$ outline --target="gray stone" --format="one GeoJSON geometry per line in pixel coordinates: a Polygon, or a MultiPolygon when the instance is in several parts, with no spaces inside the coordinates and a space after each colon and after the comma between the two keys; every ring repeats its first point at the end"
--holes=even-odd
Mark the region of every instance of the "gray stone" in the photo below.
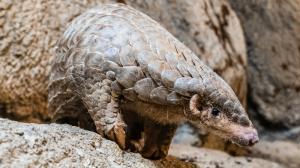
{"type": "Polygon", "coordinates": [[[249,106],[252,110],[254,114],[258,114],[257,118],[262,120],[261,124],[266,127],[275,128],[292,127],[296,125],[300,125],[300,63],[300,12],[300,1],[296,0],[276,1],[278,0],[230,0],[233,9],[237,12],[244,30],[247,43],[249,60],[249,78],[248,83],[250,87],[250,99],[251,103],[249,106]]]}
{"type": "Polygon", "coordinates": [[[181,145],[172,145],[169,152],[171,156],[159,161],[152,161],[142,158],[140,154],[123,151],[114,142],[101,138],[99,134],[68,125],[50,124],[29,124],[21,123],[4,119],[0,119],[0,167],[6,168],[15,167],[21,168],[24,167],[90,167],[113,168],[133,167],[144,168],[155,168],[172,167],[177,168],[216,167],[217,165],[230,168],[235,167],[256,168],[254,167],[275,168],[281,167],[278,164],[260,159],[237,157],[237,158],[230,156],[224,152],[201,148],[202,149],[181,145]]]}

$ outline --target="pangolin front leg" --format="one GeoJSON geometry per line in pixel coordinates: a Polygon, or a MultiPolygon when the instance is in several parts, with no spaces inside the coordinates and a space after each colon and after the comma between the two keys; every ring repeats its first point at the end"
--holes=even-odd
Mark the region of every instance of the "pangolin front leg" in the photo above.
{"type": "Polygon", "coordinates": [[[143,157],[155,160],[163,158],[167,156],[170,144],[177,128],[177,125],[170,124],[164,125],[151,120],[146,120],[144,124],[145,137],[144,138],[145,143],[141,153],[143,157]]]}
{"type": "Polygon", "coordinates": [[[144,140],[143,136],[144,126],[143,119],[139,114],[132,111],[123,110],[122,113],[125,117],[124,116],[124,121],[125,121],[127,125],[126,142],[126,147],[129,151],[134,152],[140,152],[142,149],[144,145],[144,140]]]}
{"type": "Polygon", "coordinates": [[[96,131],[103,136],[111,140],[116,142],[120,148],[125,149],[125,135],[126,125],[120,112],[119,105],[118,97],[112,96],[111,83],[113,82],[98,70],[85,67],[83,66],[77,66],[70,69],[68,77],[70,81],[70,87],[82,100],[93,120],[96,127],[96,131]]]}

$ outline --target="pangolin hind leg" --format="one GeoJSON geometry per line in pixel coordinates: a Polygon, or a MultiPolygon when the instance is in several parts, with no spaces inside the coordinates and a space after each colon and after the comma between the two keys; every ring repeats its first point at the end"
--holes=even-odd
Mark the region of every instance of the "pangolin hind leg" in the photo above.
{"type": "Polygon", "coordinates": [[[125,131],[126,129],[126,125],[124,121],[120,112],[119,106],[118,97],[113,97],[111,93],[111,85],[112,81],[106,78],[107,77],[96,69],[91,69],[87,68],[83,66],[77,66],[70,69],[68,74],[68,79],[70,79],[70,88],[80,97],[88,111],[88,112],[93,120],[96,127],[96,131],[103,136],[107,138],[116,142],[120,147],[120,148],[125,149],[125,141],[126,135],[125,131]]]}
{"type": "Polygon", "coordinates": [[[171,144],[172,138],[177,128],[177,125],[166,125],[160,124],[150,120],[146,120],[144,126],[145,138],[145,142],[144,147],[141,152],[141,153],[143,157],[155,160],[163,158],[167,156],[170,144],[171,144]]]}
{"type": "Polygon", "coordinates": [[[53,116],[53,121],[57,123],[64,124],[69,124],[74,126],[78,126],[81,128],[91,131],[96,131],[96,129],[92,119],[87,110],[81,100],[77,96],[73,96],[73,97],[63,100],[65,99],[60,99],[61,102],[64,102],[61,106],[57,107],[53,116]]]}
{"type": "Polygon", "coordinates": [[[77,114],[79,115],[73,116],[72,115],[61,117],[54,121],[55,122],[61,124],[68,124],[73,126],[77,126],[86,130],[93,131],[95,132],[96,130],[95,126],[91,117],[86,110],[87,109],[78,109],[77,114]]]}

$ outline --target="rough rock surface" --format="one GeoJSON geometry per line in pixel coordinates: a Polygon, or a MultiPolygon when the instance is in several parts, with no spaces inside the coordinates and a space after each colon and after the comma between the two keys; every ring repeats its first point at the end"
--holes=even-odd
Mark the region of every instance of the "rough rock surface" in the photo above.
{"type": "MultiPolygon", "coordinates": [[[[242,156],[247,156],[256,158],[260,158],[278,163],[279,163],[285,167],[296,168],[300,167],[300,162],[299,158],[300,154],[300,143],[299,135],[300,129],[294,129],[284,133],[281,132],[277,134],[268,135],[264,135],[260,137],[260,142],[252,147],[248,148],[243,148],[239,150],[232,150],[234,149],[232,145],[225,144],[219,143],[220,139],[216,137],[208,137],[198,140],[196,132],[191,132],[189,125],[185,124],[179,128],[176,135],[173,139],[173,144],[179,145],[200,146],[204,146],[210,148],[215,148],[222,149],[225,147],[226,151],[232,154],[242,156]],[[294,142],[281,140],[279,139],[284,139],[290,135],[292,131],[294,136],[290,137],[294,142]],[[276,141],[273,140],[276,139],[276,141]]],[[[171,150],[170,152],[175,154],[177,156],[178,151],[171,150]]]]}
{"type": "Polygon", "coordinates": [[[274,161],[283,165],[285,165],[285,167],[294,168],[299,168],[300,166],[300,162],[299,158],[300,154],[300,145],[299,143],[295,143],[288,141],[276,141],[272,142],[268,141],[262,141],[256,145],[252,148],[250,148],[250,152],[249,156],[261,158],[266,159],[272,161],[274,161]]]}
{"type": "Polygon", "coordinates": [[[143,158],[138,154],[123,151],[114,143],[104,139],[95,133],[83,130],[79,128],[67,125],[49,124],[51,125],[41,124],[29,124],[21,123],[4,119],[0,119],[0,167],[88,167],[101,167],[105,168],[118,167],[160,168],[165,167],[185,168],[204,167],[214,168],[217,167],[246,167],[253,168],[257,167],[272,168],[280,167],[278,164],[260,159],[246,158],[236,158],[222,152],[206,149],[201,149],[190,147],[176,145],[171,147],[170,154],[176,157],[169,157],[160,161],[151,161],[143,158]]]}
{"type": "Polygon", "coordinates": [[[64,1],[48,0],[26,0],[22,1],[14,0],[2,0],[0,4],[0,65],[1,69],[0,74],[0,101],[5,107],[0,113],[6,113],[6,115],[15,119],[31,122],[38,122],[47,119],[47,94],[48,76],[50,68],[50,64],[53,54],[53,49],[57,40],[61,35],[63,31],[70,21],[85,10],[105,1],[106,0],[68,0],[64,1]]]}
{"type": "Polygon", "coordinates": [[[229,155],[223,152],[209,149],[201,148],[197,148],[188,146],[180,145],[173,145],[171,149],[170,150],[170,155],[171,155],[185,161],[193,163],[198,167],[209,167],[216,168],[220,167],[229,168],[247,168],[245,167],[254,168],[277,168],[282,167],[282,166],[276,163],[269,161],[247,157],[232,157],[229,155]],[[203,166],[206,165],[208,166],[203,166]]]}
{"type": "Polygon", "coordinates": [[[296,125],[300,125],[300,73],[300,12],[300,0],[246,0],[231,0],[232,7],[234,8],[238,15],[244,28],[247,43],[249,60],[249,70],[250,102],[250,107],[254,113],[258,115],[265,127],[271,126],[273,128],[291,127],[296,125]]]}
{"type": "Polygon", "coordinates": [[[0,126],[1,130],[0,135],[0,167],[80,167],[99,167],[103,168],[122,167],[137,167],[142,168],[153,167],[162,167],[159,165],[167,164],[171,162],[179,167],[191,167],[189,164],[175,159],[169,158],[160,163],[161,162],[152,162],[146,159],[143,159],[139,154],[124,152],[113,142],[102,138],[98,134],[67,125],[60,125],[54,124],[48,125],[28,124],[20,123],[3,119],[0,119],[0,126]]]}

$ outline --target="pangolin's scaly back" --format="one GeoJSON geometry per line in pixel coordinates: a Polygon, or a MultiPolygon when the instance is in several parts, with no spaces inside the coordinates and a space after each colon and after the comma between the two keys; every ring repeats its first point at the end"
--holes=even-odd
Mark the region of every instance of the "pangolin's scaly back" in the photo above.
{"type": "Polygon", "coordinates": [[[229,97],[234,95],[230,87],[209,68],[189,49],[175,38],[157,23],[143,13],[139,12],[128,6],[114,4],[104,6],[90,10],[80,16],[73,21],[59,42],[57,50],[57,55],[54,61],[52,70],[51,81],[55,81],[65,77],[66,71],[72,66],[81,64],[86,67],[99,69],[105,74],[112,74],[115,78],[118,84],[122,86],[124,96],[132,100],[138,98],[144,101],[149,101],[161,104],[179,104],[182,96],[190,97],[193,93],[202,92],[210,88],[213,90],[217,87],[223,87],[225,94],[229,97]],[[213,81],[222,81],[216,83],[215,87],[213,81]]]}

